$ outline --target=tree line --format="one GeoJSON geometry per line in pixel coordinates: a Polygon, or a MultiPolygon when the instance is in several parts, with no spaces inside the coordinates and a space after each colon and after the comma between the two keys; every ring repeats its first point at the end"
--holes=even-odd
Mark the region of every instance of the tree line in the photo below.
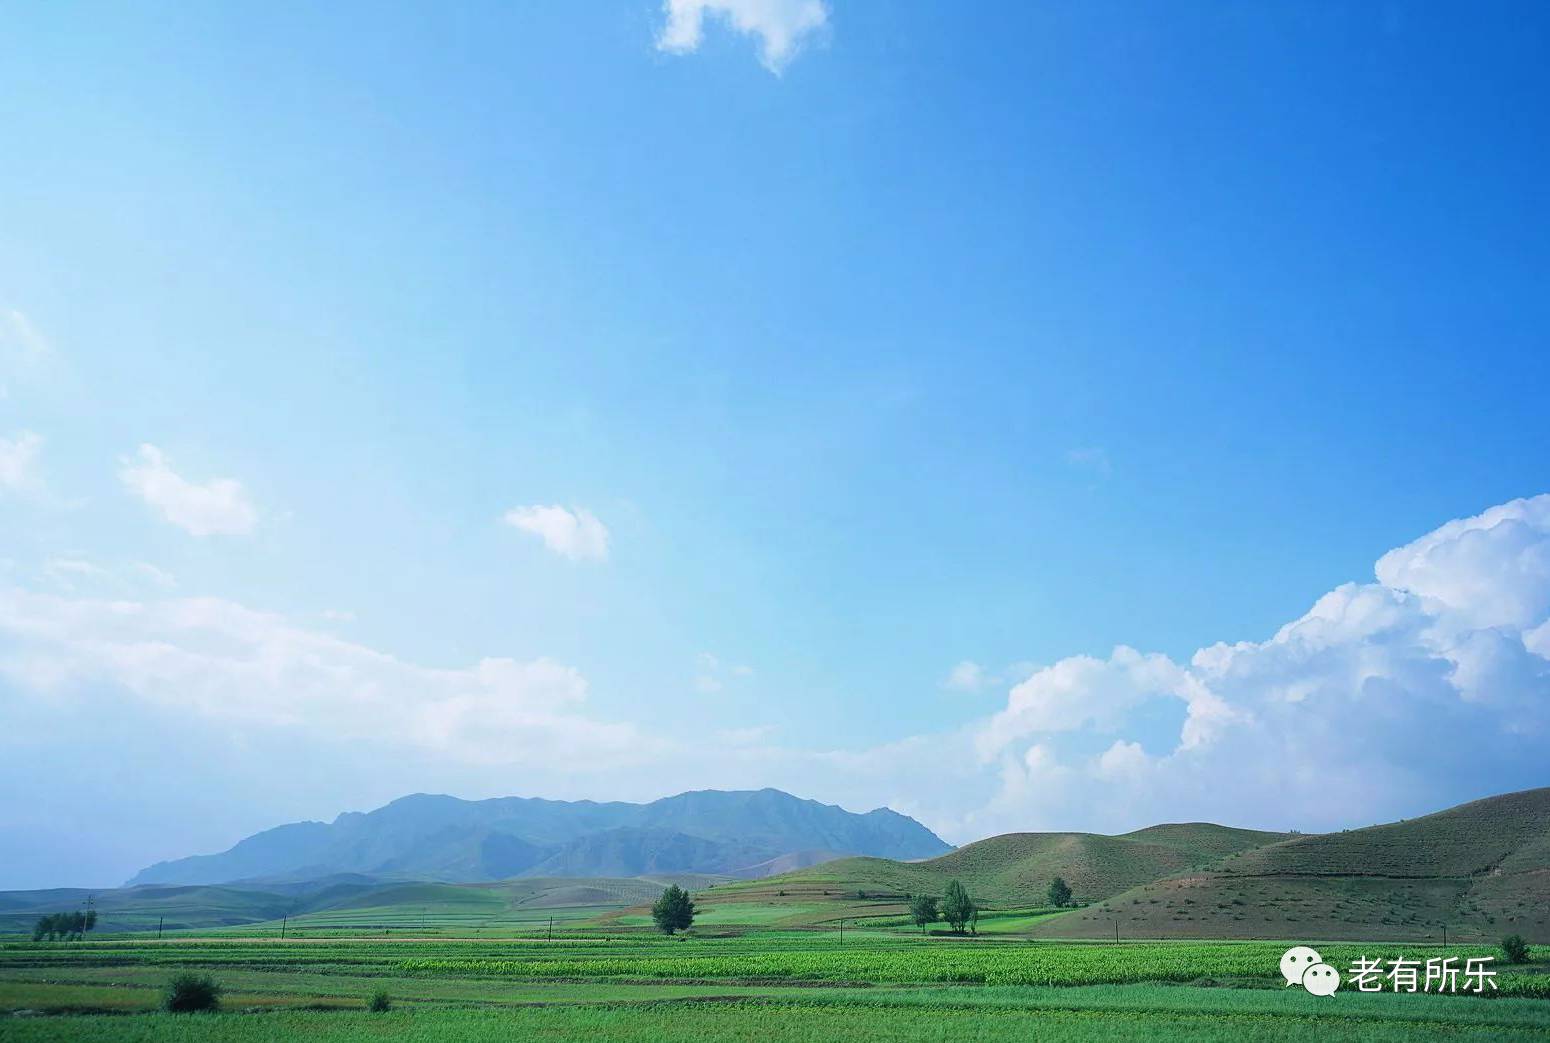
{"type": "MultiPolygon", "coordinates": [[[[911,919],[925,934],[926,926],[940,919],[944,920],[955,933],[963,934],[967,930],[976,935],[980,909],[960,880],[952,879],[940,899],[930,895],[906,895],[911,919]]],[[[1054,907],[1064,907],[1073,904],[1072,890],[1062,877],[1057,876],[1052,879],[1047,892],[1048,904],[1054,907]]]]}
{"type": "Polygon", "coordinates": [[[95,927],[97,920],[96,909],[89,910],[49,914],[40,917],[33,929],[32,938],[33,942],[44,941],[81,941],[84,935],[95,927]]]}

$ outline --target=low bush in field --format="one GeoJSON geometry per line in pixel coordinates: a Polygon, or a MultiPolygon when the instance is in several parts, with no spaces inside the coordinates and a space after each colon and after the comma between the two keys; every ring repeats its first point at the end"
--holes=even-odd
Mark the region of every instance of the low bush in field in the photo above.
{"type": "Polygon", "coordinates": [[[222,987],[208,976],[191,973],[181,973],[171,979],[163,997],[163,1009],[175,1013],[187,1013],[213,1011],[218,1010],[222,987]]]}
{"type": "Polygon", "coordinates": [[[379,988],[370,995],[367,1002],[367,1010],[376,1013],[381,1013],[389,1011],[393,1005],[387,989],[379,988]]]}
{"type": "Polygon", "coordinates": [[[1507,961],[1516,964],[1526,963],[1529,959],[1529,948],[1524,938],[1520,935],[1514,934],[1504,938],[1500,944],[1507,961]]]}

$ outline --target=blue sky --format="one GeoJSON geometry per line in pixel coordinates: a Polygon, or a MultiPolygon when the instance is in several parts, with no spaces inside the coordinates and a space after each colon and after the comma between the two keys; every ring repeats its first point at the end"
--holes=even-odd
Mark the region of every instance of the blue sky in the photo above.
{"type": "Polygon", "coordinates": [[[0,584],[0,755],[0,886],[113,883],[152,859],[223,847],[258,827],[372,805],[410,790],[640,799],[694,786],[774,785],[860,809],[887,801],[958,841],[1010,828],[1130,828],[1155,818],[1231,817],[1235,824],[1327,829],[1544,781],[1529,753],[1546,722],[1550,531],[1546,473],[1550,243],[1550,19],[1538,5],[1077,4],[939,5],[804,0],[597,4],[240,6],[33,5],[11,12],[0,50],[0,584]],[[1391,735],[1444,723],[1479,739],[1472,759],[1424,773],[1399,745],[1347,751],[1378,779],[1368,799],[1305,812],[1271,787],[1226,797],[1194,751],[1207,745],[1293,760],[1313,742],[1258,746],[1280,709],[1321,692],[1332,721],[1371,683],[1377,658],[1391,735]],[[1221,641],[1265,643],[1350,581],[1421,615],[1324,636],[1338,651],[1227,671],[1190,659],[1221,641]],[[1192,735],[1191,721],[1252,721],[1260,739],[1192,735]],[[1463,550],[1412,540],[1469,517],[1463,550]],[[88,841],[36,839],[44,823],[91,824],[88,841]],[[1373,563],[1404,547],[1429,561],[1378,572],[1373,563]],[[81,763],[60,778],[62,736],[76,736],[81,763]],[[1501,704],[1473,691],[1482,655],[1501,704]]]}

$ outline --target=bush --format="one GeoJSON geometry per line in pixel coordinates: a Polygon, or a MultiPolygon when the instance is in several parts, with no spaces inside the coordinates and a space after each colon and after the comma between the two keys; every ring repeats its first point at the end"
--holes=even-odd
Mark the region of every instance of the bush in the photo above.
{"type": "Polygon", "coordinates": [[[224,989],[208,976],[184,972],[174,977],[169,984],[163,998],[163,1009],[176,1014],[219,1010],[219,997],[224,989]]]}
{"type": "Polygon", "coordinates": [[[1520,935],[1514,934],[1504,938],[1501,943],[1501,947],[1508,962],[1516,964],[1526,963],[1529,959],[1529,950],[1525,939],[1520,935]]]}
{"type": "Polygon", "coordinates": [[[392,1005],[390,996],[385,988],[378,988],[369,997],[367,1001],[367,1009],[374,1013],[383,1013],[391,1010],[392,1005]]]}

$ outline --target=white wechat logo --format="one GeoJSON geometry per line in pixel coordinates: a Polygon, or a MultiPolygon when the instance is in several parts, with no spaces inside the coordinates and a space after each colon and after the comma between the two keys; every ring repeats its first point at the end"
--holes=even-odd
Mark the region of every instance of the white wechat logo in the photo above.
{"type": "Polygon", "coordinates": [[[1339,972],[1324,962],[1317,951],[1307,946],[1295,946],[1285,951],[1280,960],[1280,969],[1288,987],[1295,984],[1302,984],[1310,994],[1322,996],[1332,995],[1338,988],[1341,980],[1339,972]]]}

